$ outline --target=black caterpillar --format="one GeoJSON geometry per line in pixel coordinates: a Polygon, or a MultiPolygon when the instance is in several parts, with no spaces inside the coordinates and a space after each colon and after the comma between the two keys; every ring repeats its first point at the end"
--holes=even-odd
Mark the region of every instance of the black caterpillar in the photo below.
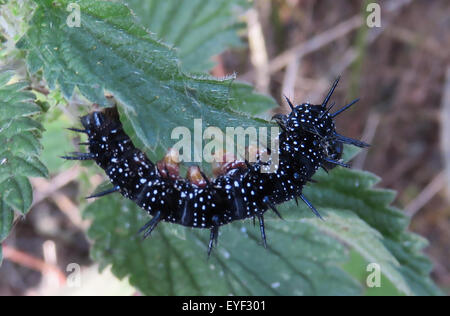
{"type": "Polygon", "coordinates": [[[233,221],[248,218],[258,219],[264,247],[267,247],[264,225],[264,213],[270,209],[282,218],[275,205],[294,199],[300,198],[312,211],[315,215],[321,218],[320,214],[302,193],[303,186],[309,182],[318,168],[329,169],[336,165],[349,167],[340,161],[344,143],[367,148],[366,143],[339,135],[335,129],[334,118],[358,101],[358,98],[333,114],[329,113],[334,104],[328,107],[328,102],[338,83],[339,77],[333,84],[328,94],[321,105],[313,105],[306,103],[295,106],[286,98],[292,112],[288,115],[275,115],[274,118],[281,129],[279,136],[279,164],[275,173],[261,173],[260,169],[272,161],[264,162],[258,158],[253,164],[247,161],[223,164],[221,171],[215,179],[208,179],[198,167],[189,167],[187,178],[178,177],[178,164],[171,151],[162,161],[155,164],[148,159],[145,154],[135,147],[122,128],[116,108],[108,108],[100,112],[94,112],[81,118],[84,130],[71,128],[71,130],[88,134],[88,139],[89,153],[73,153],[75,156],[64,156],[63,159],[78,160],[93,159],[107,174],[114,187],[107,191],[90,196],[98,197],[118,191],[125,197],[131,199],[153,217],[138,233],[144,232],[144,238],[148,237],[160,221],[166,221],[190,227],[211,229],[208,249],[208,257],[217,242],[219,227],[233,221]]]}

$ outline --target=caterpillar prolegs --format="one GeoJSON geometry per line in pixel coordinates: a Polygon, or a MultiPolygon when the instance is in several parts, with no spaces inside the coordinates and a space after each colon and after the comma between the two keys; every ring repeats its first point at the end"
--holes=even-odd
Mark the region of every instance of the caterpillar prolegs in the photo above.
{"type": "Polygon", "coordinates": [[[272,173],[262,173],[260,169],[275,162],[270,160],[264,161],[258,158],[256,162],[240,161],[222,164],[216,178],[210,179],[196,166],[189,167],[186,179],[180,176],[175,152],[169,151],[162,161],[155,164],[147,158],[145,154],[135,147],[122,128],[116,108],[108,108],[102,111],[93,112],[80,118],[84,129],[70,129],[87,134],[89,151],[61,158],[73,160],[81,160],[92,159],[105,171],[113,185],[113,189],[90,196],[97,197],[119,191],[123,196],[132,200],[152,216],[151,220],[140,229],[144,238],[148,237],[161,220],[189,227],[210,229],[210,239],[208,247],[208,256],[217,241],[220,227],[234,221],[249,218],[258,219],[263,244],[266,248],[266,237],[264,223],[264,213],[270,210],[281,216],[275,205],[294,199],[298,202],[298,197],[308,206],[317,217],[321,218],[320,214],[302,193],[303,188],[311,179],[318,168],[329,169],[337,165],[349,167],[340,161],[344,144],[350,144],[360,147],[368,147],[366,143],[340,135],[336,132],[334,118],[356,103],[358,99],[353,101],[334,113],[329,113],[334,104],[328,106],[329,101],[338,83],[339,77],[333,84],[321,105],[305,103],[294,106],[290,100],[286,98],[291,110],[288,115],[277,115],[273,118],[280,127],[277,169],[272,173]]]}

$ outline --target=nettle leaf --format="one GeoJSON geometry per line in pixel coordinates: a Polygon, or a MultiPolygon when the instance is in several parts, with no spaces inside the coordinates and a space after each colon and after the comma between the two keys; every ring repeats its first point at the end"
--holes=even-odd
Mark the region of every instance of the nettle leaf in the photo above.
{"type": "Polygon", "coordinates": [[[34,95],[23,90],[29,83],[23,82],[8,84],[14,74],[11,70],[0,73],[0,242],[6,238],[11,228],[15,210],[23,214],[27,214],[32,202],[32,189],[28,177],[47,177],[47,169],[38,159],[41,148],[38,138],[41,134],[42,128],[39,123],[29,117],[40,112],[39,107],[33,103],[34,95]]]}
{"type": "MultiPolygon", "coordinates": [[[[327,221],[311,221],[320,230],[336,238],[356,251],[370,263],[376,263],[380,265],[382,274],[396,287],[399,292],[408,295],[435,295],[441,293],[428,276],[431,270],[431,264],[422,251],[427,244],[425,240],[418,235],[408,232],[409,218],[400,211],[389,204],[395,199],[395,193],[390,190],[373,188],[379,182],[379,178],[371,173],[340,168],[336,168],[328,174],[319,171],[313,178],[319,182],[305,187],[305,194],[327,217],[327,221]]],[[[289,219],[294,214],[293,209],[286,212],[289,219]]],[[[300,206],[306,212],[310,211],[305,207],[300,206]]]]}
{"type": "Polygon", "coordinates": [[[14,214],[13,210],[9,207],[5,201],[1,200],[0,205],[0,242],[2,242],[8,235],[11,229],[13,224],[14,214]]]}
{"type": "Polygon", "coordinates": [[[250,6],[251,2],[246,0],[217,0],[213,1],[203,0],[191,0],[187,1],[179,0],[160,1],[156,0],[127,0],[125,1],[137,16],[139,21],[152,32],[157,34],[159,38],[175,47],[184,69],[188,71],[205,72],[212,68],[214,64],[211,57],[220,53],[229,47],[240,47],[242,44],[237,33],[244,25],[238,21],[239,13],[250,6]]]}
{"type": "Polygon", "coordinates": [[[0,268],[2,264],[2,249],[1,244],[7,237],[12,228],[13,224],[14,216],[14,212],[7,204],[3,199],[0,199],[0,268]]]}
{"type": "Polygon", "coordinates": [[[209,231],[181,227],[167,223],[160,224],[148,241],[142,241],[136,233],[149,219],[134,203],[117,195],[96,201],[87,208],[85,216],[94,219],[88,235],[94,241],[93,256],[104,267],[112,264],[113,272],[119,277],[130,276],[130,282],[146,294],[151,295],[213,295],[350,295],[361,294],[366,287],[365,277],[361,285],[339,268],[347,260],[349,252],[356,252],[365,260],[359,264],[365,272],[368,264],[375,263],[380,266],[382,279],[380,294],[388,281],[401,295],[436,295],[440,293],[429,277],[430,263],[421,251],[426,244],[419,236],[405,231],[408,221],[404,215],[388,205],[392,197],[392,192],[373,188],[377,178],[370,173],[343,169],[338,167],[327,175],[319,172],[315,178],[320,183],[309,185],[305,188],[305,193],[319,208],[326,221],[317,220],[305,206],[296,206],[294,201],[279,206],[284,221],[269,215],[266,221],[266,230],[269,246],[267,250],[262,247],[258,227],[253,226],[250,220],[230,224],[222,227],[218,246],[210,259],[206,260],[206,253],[209,231]],[[374,204],[372,196],[382,197],[380,201],[374,204]],[[379,216],[383,221],[373,220],[379,216]]]}
{"type": "Polygon", "coordinates": [[[360,293],[360,286],[347,274],[338,268],[338,264],[344,262],[347,251],[338,241],[324,234],[319,234],[312,224],[303,222],[300,216],[296,221],[284,222],[267,218],[266,225],[270,243],[267,250],[261,244],[258,226],[254,227],[250,220],[222,227],[218,246],[208,261],[206,252],[209,235],[209,231],[186,228],[167,223],[159,225],[148,241],[143,241],[136,232],[149,218],[133,203],[115,194],[107,199],[100,199],[89,205],[85,213],[86,217],[94,219],[88,234],[93,241],[92,256],[104,268],[112,263],[112,270],[120,279],[128,275],[131,283],[147,295],[330,295],[354,295],[360,293]]]}
{"type": "Polygon", "coordinates": [[[29,85],[24,82],[9,84],[6,83],[13,77],[13,72],[9,72],[0,73],[0,191],[0,197],[8,206],[24,214],[28,211],[32,201],[32,192],[28,177],[47,177],[47,168],[40,162],[38,158],[41,148],[38,138],[41,136],[42,128],[38,122],[33,120],[30,116],[39,113],[40,109],[37,105],[33,103],[34,94],[22,90],[29,85]]]}
{"type": "MultiPolygon", "coordinates": [[[[39,6],[33,16],[29,30],[16,46],[28,50],[27,60],[30,72],[34,73],[41,68],[50,88],[54,89],[57,83],[66,97],[70,98],[75,87],[91,101],[104,106],[110,105],[104,96],[105,89],[119,101],[123,110],[121,115],[125,128],[135,143],[145,150],[158,145],[169,146],[167,141],[160,143],[162,139],[169,139],[173,128],[179,126],[193,128],[193,119],[204,118],[204,127],[216,126],[225,130],[225,126],[259,126],[267,124],[264,120],[253,118],[243,112],[247,109],[254,114],[276,105],[273,99],[253,93],[251,86],[241,83],[235,83],[232,78],[220,80],[204,75],[190,75],[183,72],[180,68],[177,52],[150,35],[145,29],[138,24],[128,8],[124,4],[90,0],[75,2],[80,5],[81,19],[81,27],[70,27],[65,23],[68,15],[66,8],[72,0],[51,1],[38,0],[39,6]]],[[[159,159],[150,151],[149,156],[153,159],[159,159]]]]}

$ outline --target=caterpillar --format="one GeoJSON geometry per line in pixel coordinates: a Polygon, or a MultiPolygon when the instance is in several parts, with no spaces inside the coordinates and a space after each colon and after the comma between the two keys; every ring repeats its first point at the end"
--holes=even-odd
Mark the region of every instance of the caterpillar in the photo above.
{"type": "Polygon", "coordinates": [[[165,221],[189,227],[211,230],[207,251],[208,257],[217,243],[220,227],[234,221],[250,218],[258,219],[263,246],[267,247],[264,219],[265,212],[270,210],[282,218],[277,208],[278,204],[294,199],[298,203],[299,197],[318,218],[322,219],[321,215],[302,193],[304,187],[320,167],[327,170],[336,166],[350,167],[341,161],[344,143],[364,148],[370,145],[360,141],[337,134],[334,118],[355,104],[359,99],[355,100],[333,113],[329,113],[335,104],[327,105],[339,81],[337,77],[321,105],[305,103],[294,106],[289,99],[285,97],[291,111],[288,115],[277,114],[273,118],[280,128],[277,169],[272,173],[262,173],[261,169],[275,162],[270,160],[264,161],[258,156],[255,162],[241,161],[222,163],[216,171],[216,178],[209,178],[196,166],[189,167],[186,178],[180,177],[176,153],[171,149],[160,162],[155,164],[141,151],[135,147],[123,129],[116,108],[107,108],[101,111],[96,111],[80,118],[84,129],[70,128],[70,130],[87,134],[89,140],[81,145],[88,145],[89,152],[83,153],[77,152],[61,158],[72,160],[94,160],[106,173],[113,185],[112,189],[92,195],[87,198],[95,198],[119,191],[124,197],[132,200],[152,217],[139,231],[146,239],[161,221],[165,221]]]}

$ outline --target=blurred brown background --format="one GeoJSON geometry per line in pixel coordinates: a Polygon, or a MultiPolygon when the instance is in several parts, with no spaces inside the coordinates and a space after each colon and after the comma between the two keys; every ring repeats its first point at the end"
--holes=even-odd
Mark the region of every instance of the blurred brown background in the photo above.
{"type": "MultiPolygon", "coordinates": [[[[339,117],[338,128],[341,133],[371,143],[372,147],[353,160],[353,167],[374,172],[382,178],[379,186],[396,190],[398,194],[395,204],[412,217],[411,230],[427,238],[431,244],[426,250],[434,264],[433,278],[444,291],[450,292],[450,206],[449,202],[450,162],[450,149],[450,2],[446,0],[403,0],[381,1],[381,27],[368,28],[366,22],[366,8],[370,1],[324,0],[260,0],[243,18],[248,24],[248,32],[242,35],[248,43],[248,49],[232,50],[217,57],[218,64],[211,73],[221,77],[236,72],[238,79],[253,83],[258,90],[274,96],[282,106],[275,111],[288,112],[282,94],[300,103],[307,101],[320,103],[334,78],[341,74],[340,84],[334,96],[338,106],[357,97],[362,99],[348,114],[339,117]]],[[[78,203],[79,191],[78,183],[80,168],[74,167],[49,180],[35,180],[36,194],[34,208],[25,220],[19,221],[6,243],[8,247],[4,252],[6,259],[0,272],[0,295],[17,294],[47,294],[51,280],[64,279],[67,263],[77,262],[86,267],[91,265],[88,254],[89,245],[84,233],[87,224],[80,219],[78,203]]],[[[91,180],[93,186],[102,181],[100,176],[91,180]]]]}

